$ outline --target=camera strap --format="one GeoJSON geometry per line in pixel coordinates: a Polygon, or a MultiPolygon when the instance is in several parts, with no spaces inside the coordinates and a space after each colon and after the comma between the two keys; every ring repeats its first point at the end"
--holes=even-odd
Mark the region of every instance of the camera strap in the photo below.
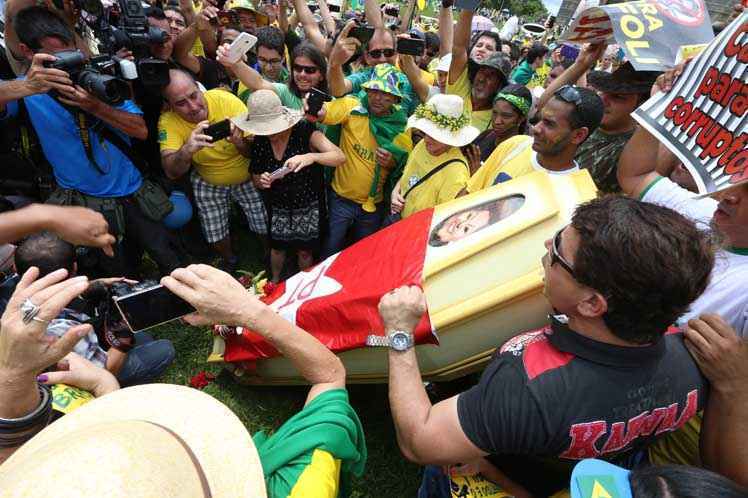
{"type": "Polygon", "coordinates": [[[93,154],[90,134],[87,123],[86,113],[80,111],[72,112],[75,122],[78,127],[79,132],[84,148],[85,152],[90,164],[95,168],[100,175],[104,175],[106,173],[97,162],[93,154]]]}

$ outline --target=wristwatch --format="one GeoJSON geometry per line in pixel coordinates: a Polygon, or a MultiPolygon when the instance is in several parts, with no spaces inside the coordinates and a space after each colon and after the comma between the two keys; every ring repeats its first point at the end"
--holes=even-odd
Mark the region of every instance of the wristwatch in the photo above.
{"type": "Polygon", "coordinates": [[[394,350],[399,352],[406,351],[414,346],[414,339],[413,334],[402,330],[394,330],[386,336],[376,335],[369,335],[366,339],[366,345],[368,346],[389,347],[394,350]]]}

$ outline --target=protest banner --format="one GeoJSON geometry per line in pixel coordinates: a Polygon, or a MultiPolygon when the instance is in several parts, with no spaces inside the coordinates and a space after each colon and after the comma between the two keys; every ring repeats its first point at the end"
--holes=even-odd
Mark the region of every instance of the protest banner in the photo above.
{"type": "MultiPolygon", "coordinates": [[[[588,172],[584,170],[570,175],[552,177],[542,172],[533,173],[417,213],[366,238],[315,266],[263,291],[262,300],[281,316],[318,338],[324,345],[339,354],[346,367],[349,382],[382,382],[387,376],[387,348],[367,347],[367,337],[386,333],[377,308],[382,295],[404,285],[421,285],[426,295],[427,311],[414,332],[424,375],[431,378],[449,378],[475,370],[486,364],[497,347],[510,337],[542,326],[547,322],[548,304],[543,294],[543,271],[541,259],[547,251],[543,243],[569,221],[577,204],[595,197],[596,189],[588,172]],[[430,347],[438,341],[440,348],[430,347]]],[[[212,360],[232,363],[258,379],[251,382],[282,384],[303,382],[297,370],[258,334],[243,328],[222,330],[218,330],[225,339],[222,348],[214,349],[212,360]]]]}
{"type": "Polygon", "coordinates": [[[635,111],[633,115],[638,122],[652,133],[675,154],[694,177],[701,194],[712,193],[748,181],[748,138],[746,114],[748,110],[748,85],[746,81],[748,62],[748,12],[745,12],[732,23],[702,52],[690,62],[669,93],[656,94],[635,111]]]}
{"type": "Polygon", "coordinates": [[[708,11],[703,0],[642,0],[633,2],[620,3],[589,8],[580,14],[562,36],[562,40],[575,43],[616,43],[620,45],[636,70],[645,71],[662,71],[674,65],[681,46],[709,43],[714,38],[708,11]]]}

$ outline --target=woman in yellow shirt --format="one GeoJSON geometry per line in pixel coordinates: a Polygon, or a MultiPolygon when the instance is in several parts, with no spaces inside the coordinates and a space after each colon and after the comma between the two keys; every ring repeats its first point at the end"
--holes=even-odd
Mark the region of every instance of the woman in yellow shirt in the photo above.
{"type": "Polygon", "coordinates": [[[408,121],[408,127],[417,129],[424,133],[424,138],[413,150],[408,159],[401,179],[392,192],[390,210],[393,215],[399,214],[404,218],[418,211],[435,206],[451,199],[466,186],[470,176],[466,160],[459,148],[474,141],[479,133],[478,129],[472,126],[465,108],[465,103],[460,96],[439,94],[434,96],[424,105],[420,105],[408,121]]]}

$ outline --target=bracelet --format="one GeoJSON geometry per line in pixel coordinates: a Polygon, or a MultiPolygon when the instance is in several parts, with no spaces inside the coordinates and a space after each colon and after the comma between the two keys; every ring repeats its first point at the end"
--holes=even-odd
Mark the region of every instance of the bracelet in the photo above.
{"type": "Polygon", "coordinates": [[[30,413],[21,418],[11,419],[0,418],[0,448],[12,448],[17,447],[28,441],[49,424],[52,411],[52,399],[49,387],[41,384],[37,384],[41,399],[40,404],[30,413]]]}

